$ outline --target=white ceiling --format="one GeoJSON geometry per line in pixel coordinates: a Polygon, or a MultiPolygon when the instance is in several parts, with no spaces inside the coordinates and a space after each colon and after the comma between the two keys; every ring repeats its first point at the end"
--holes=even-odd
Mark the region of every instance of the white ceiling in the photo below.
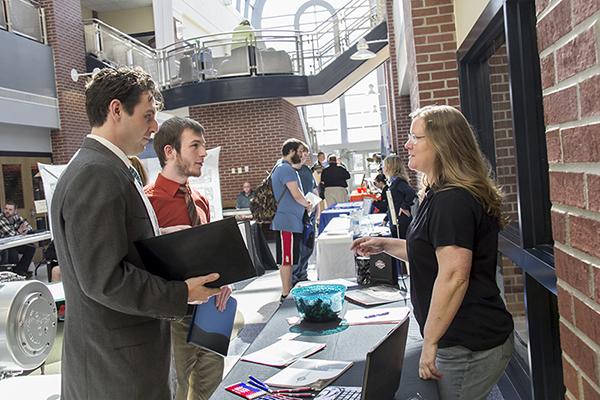
{"type": "Polygon", "coordinates": [[[83,7],[100,12],[108,11],[112,11],[137,8],[141,7],[152,6],[152,0],[80,0],[83,7]]]}

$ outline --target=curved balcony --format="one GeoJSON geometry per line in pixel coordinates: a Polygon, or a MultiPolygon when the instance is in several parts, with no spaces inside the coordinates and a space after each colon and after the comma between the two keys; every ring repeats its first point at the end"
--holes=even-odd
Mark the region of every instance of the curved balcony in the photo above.
{"type": "Polygon", "coordinates": [[[85,20],[86,45],[88,53],[88,70],[103,64],[114,65],[139,65],[149,72],[161,86],[167,109],[220,102],[283,97],[297,105],[313,104],[331,101],[390,56],[385,42],[388,27],[375,14],[375,7],[367,0],[353,0],[311,32],[275,30],[237,30],[198,37],[181,41],[161,49],[155,50],[98,20],[85,20]],[[355,61],[348,59],[356,50],[355,43],[361,38],[379,42],[370,46],[377,56],[373,60],[355,61]],[[343,82],[348,79],[352,80],[352,84],[343,82]]]}

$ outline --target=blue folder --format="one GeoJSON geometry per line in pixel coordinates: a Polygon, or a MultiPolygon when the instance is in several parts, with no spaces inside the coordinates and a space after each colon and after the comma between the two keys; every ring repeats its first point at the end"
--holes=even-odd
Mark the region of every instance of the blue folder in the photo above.
{"type": "Polygon", "coordinates": [[[229,344],[234,322],[237,306],[237,302],[234,297],[229,297],[225,310],[222,312],[217,309],[214,295],[207,303],[195,306],[191,323],[187,339],[188,343],[199,346],[223,356],[227,356],[229,344]]]}

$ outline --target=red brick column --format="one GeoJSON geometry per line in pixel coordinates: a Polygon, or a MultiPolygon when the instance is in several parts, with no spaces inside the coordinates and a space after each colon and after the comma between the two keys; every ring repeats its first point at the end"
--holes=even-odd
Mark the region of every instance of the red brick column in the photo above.
{"type": "Polygon", "coordinates": [[[458,83],[458,74],[456,58],[456,30],[454,22],[454,0],[412,0],[403,2],[406,15],[410,15],[414,40],[415,61],[416,65],[417,83],[415,87],[418,98],[413,99],[413,108],[415,104],[419,107],[430,104],[445,104],[460,107],[458,83]]]}
{"type": "Polygon", "coordinates": [[[266,172],[270,170],[277,159],[281,158],[281,148],[284,141],[289,138],[297,138],[305,142],[302,126],[296,107],[282,99],[270,99],[242,102],[190,107],[190,117],[201,123],[206,130],[205,137],[208,147],[214,147],[221,146],[219,169],[221,184],[221,195],[224,202],[233,202],[240,192],[244,182],[249,181],[255,188],[266,176],[266,172]],[[242,168],[242,174],[237,173],[238,166],[242,168]],[[244,172],[244,166],[248,166],[250,171],[244,172]],[[232,173],[232,168],[236,168],[236,173],[232,173]]]}
{"type": "Polygon", "coordinates": [[[77,84],[70,79],[70,70],[75,67],[80,74],[86,71],[84,32],[81,14],[81,4],[79,0],[41,0],[42,7],[44,7],[48,34],[48,42],[53,51],[55,68],[55,74],[59,107],[60,129],[53,131],[51,137],[52,141],[53,159],[55,163],[66,163],[80,146],[84,136],[88,134],[90,129],[85,109],[85,98],[84,91],[85,79],[81,78],[77,84]]]}
{"type": "Polygon", "coordinates": [[[558,299],[560,315],[560,328],[564,378],[568,399],[600,399],[600,103],[598,95],[600,89],[600,2],[585,0],[537,1],[536,3],[538,15],[537,31],[541,65],[548,154],[550,166],[550,193],[552,204],[552,221],[555,244],[555,263],[558,280],[558,299]]]}

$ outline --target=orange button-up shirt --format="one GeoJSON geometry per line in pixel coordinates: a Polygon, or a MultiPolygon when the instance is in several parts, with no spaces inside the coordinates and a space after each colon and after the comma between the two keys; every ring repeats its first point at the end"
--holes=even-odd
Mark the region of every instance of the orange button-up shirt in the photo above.
{"type": "MultiPolygon", "coordinates": [[[[168,227],[178,225],[192,225],[187,210],[184,194],[179,191],[180,184],[165,177],[159,173],[155,183],[145,186],[144,191],[148,197],[157,216],[160,227],[168,227]]],[[[196,209],[202,225],[210,222],[210,212],[208,200],[196,191],[191,189],[192,198],[196,206],[196,209]]]]}

